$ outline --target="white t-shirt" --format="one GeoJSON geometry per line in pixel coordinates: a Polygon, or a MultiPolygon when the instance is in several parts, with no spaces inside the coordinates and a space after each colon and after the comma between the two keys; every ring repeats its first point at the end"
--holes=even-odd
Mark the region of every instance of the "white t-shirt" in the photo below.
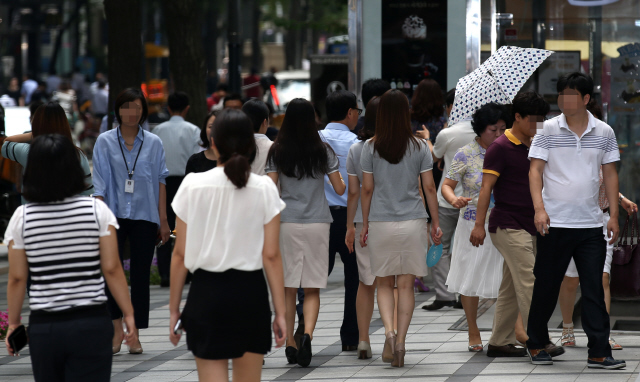
{"type": "Polygon", "coordinates": [[[229,180],[224,172],[224,167],[217,167],[209,171],[201,173],[190,173],[184,179],[171,205],[177,216],[187,224],[185,258],[185,266],[192,272],[201,269],[211,272],[223,272],[230,269],[249,271],[263,269],[262,256],[264,242],[264,225],[268,223],[285,208],[285,203],[281,200],[276,186],[272,180],[266,176],[250,175],[247,185],[241,189],[237,189],[229,180]]]}
{"type": "Polygon", "coordinates": [[[543,171],[543,186],[542,195],[545,209],[550,219],[550,227],[575,228],[589,228],[602,227],[603,223],[602,211],[599,205],[599,166],[621,160],[614,131],[610,126],[589,114],[588,127],[580,138],[569,129],[564,114],[544,122],[543,130],[534,137],[529,153],[529,158],[541,159],[547,162],[543,171]]]}
{"type": "MultiPolygon", "coordinates": [[[[453,209],[454,207],[448,203],[442,195],[442,185],[449,171],[451,164],[456,153],[459,149],[473,141],[477,135],[474,133],[470,119],[460,121],[438,133],[434,146],[433,153],[437,158],[444,158],[444,170],[437,193],[439,207],[453,209]]],[[[462,185],[459,181],[454,191],[456,195],[463,195],[462,185]]]]}
{"type": "Polygon", "coordinates": [[[264,175],[266,174],[265,170],[266,166],[267,158],[269,150],[273,143],[266,135],[262,134],[254,134],[257,149],[256,156],[251,166],[251,171],[258,175],[264,175]]]}

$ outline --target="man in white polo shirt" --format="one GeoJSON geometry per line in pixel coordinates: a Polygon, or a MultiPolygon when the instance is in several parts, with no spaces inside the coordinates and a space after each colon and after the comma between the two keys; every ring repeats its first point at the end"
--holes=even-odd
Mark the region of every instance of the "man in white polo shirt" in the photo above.
{"type": "Polygon", "coordinates": [[[599,169],[602,165],[606,195],[610,205],[610,220],[607,226],[611,244],[616,241],[619,233],[618,220],[618,177],[614,163],[621,160],[613,128],[594,117],[585,109],[593,93],[593,81],[589,76],[576,72],[558,79],[557,88],[559,94],[558,105],[563,112],[560,116],[544,122],[544,127],[534,138],[529,153],[530,162],[530,188],[535,211],[534,223],[537,231],[537,253],[534,269],[535,281],[528,323],[527,351],[533,364],[539,365],[552,364],[552,359],[543,348],[549,343],[548,322],[555,308],[561,283],[572,257],[578,270],[582,292],[582,323],[588,338],[588,368],[620,369],[626,366],[625,361],[617,361],[612,358],[609,342],[610,323],[605,303],[601,275],[606,255],[606,241],[602,235],[603,217],[598,203],[599,189],[599,169]]]}

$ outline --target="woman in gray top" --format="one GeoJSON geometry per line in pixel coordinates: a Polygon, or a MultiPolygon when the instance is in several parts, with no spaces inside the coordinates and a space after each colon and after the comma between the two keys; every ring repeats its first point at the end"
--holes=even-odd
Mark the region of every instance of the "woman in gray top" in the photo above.
{"type": "Polygon", "coordinates": [[[360,164],[361,153],[366,141],[374,136],[377,110],[380,99],[376,96],[367,103],[364,126],[357,134],[361,141],[352,145],[348,153],[346,166],[349,185],[347,207],[347,233],[345,239],[345,243],[352,254],[355,248],[359,277],[359,283],[356,301],[356,307],[359,335],[359,343],[357,351],[359,360],[372,358],[369,335],[369,329],[374,307],[374,301],[376,284],[375,277],[371,272],[369,247],[363,247],[358,244],[354,247],[355,238],[359,236],[362,229],[362,214],[360,202],[360,188],[362,180],[362,170],[360,164]]]}
{"type": "Polygon", "coordinates": [[[380,99],[377,116],[375,136],[366,142],[362,150],[361,165],[363,176],[361,195],[363,225],[360,237],[360,245],[364,247],[370,244],[372,273],[377,277],[378,289],[378,304],[385,329],[386,337],[382,358],[384,362],[391,362],[393,367],[404,366],[405,342],[415,303],[413,291],[415,277],[427,275],[425,256],[427,241],[427,215],[420,196],[420,178],[432,216],[431,236],[435,244],[439,244],[442,234],[439,228],[436,188],[432,174],[432,156],[426,141],[414,137],[411,130],[409,104],[405,95],[400,90],[389,90],[380,99]],[[394,306],[393,285],[397,284],[398,292],[397,315],[397,338],[393,328],[394,306]]]}
{"type": "Polygon", "coordinates": [[[330,182],[338,195],[344,194],[346,187],[340,175],[338,158],[331,148],[321,140],[316,128],[314,108],[311,103],[303,99],[295,99],[289,103],[279,134],[268,153],[266,173],[276,183],[280,182],[282,200],[287,204],[281,215],[280,245],[284,264],[287,341],[285,352],[289,363],[297,363],[305,368],[311,362],[311,342],[320,307],[319,288],[326,288],[329,264],[328,253],[330,224],[332,219],[324,191],[324,175],[327,174],[330,182]],[[305,333],[300,342],[299,350],[294,339],[294,326],[296,311],[296,292],[299,287],[305,288],[305,299],[303,307],[305,333]]]}

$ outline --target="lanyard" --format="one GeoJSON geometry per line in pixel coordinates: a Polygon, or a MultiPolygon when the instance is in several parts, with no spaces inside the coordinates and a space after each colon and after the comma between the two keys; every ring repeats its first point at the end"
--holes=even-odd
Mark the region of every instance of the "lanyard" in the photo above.
{"type": "Polygon", "coordinates": [[[120,132],[120,127],[118,127],[117,133],[117,137],[119,145],[122,155],[128,174],[129,179],[131,180],[134,173],[138,158],[140,154],[144,141],[144,130],[140,127],[142,131],[142,141],[134,163],[133,167],[130,172],[128,166],[127,161],[124,155],[122,145],[119,139],[121,135],[120,132]]]}

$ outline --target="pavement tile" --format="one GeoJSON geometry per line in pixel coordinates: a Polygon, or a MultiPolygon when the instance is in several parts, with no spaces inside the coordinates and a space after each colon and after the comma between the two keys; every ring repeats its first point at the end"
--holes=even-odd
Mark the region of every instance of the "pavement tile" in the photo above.
{"type": "MultiPolygon", "coordinates": [[[[556,358],[553,366],[534,366],[525,358],[488,358],[485,353],[471,353],[467,351],[468,337],[467,331],[449,330],[465,313],[461,310],[445,308],[437,311],[425,311],[419,307],[434,300],[434,292],[416,294],[416,308],[406,341],[405,368],[394,368],[380,359],[385,339],[385,330],[381,322],[379,312],[374,312],[369,336],[374,358],[359,361],[355,352],[342,352],[340,336],[344,303],[342,270],[336,270],[329,279],[328,288],[321,294],[321,311],[314,335],[313,346],[314,357],[309,368],[302,368],[297,365],[287,365],[283,348],[274,348],[266,355],[261,381],[350,382],[398,382],[402,381],[429,382],[520,382],[525,381],[566,382],[585,381],[608,382],[637,382],[640,365],[640,336],[631,332],[614,332],[613,337],[626,348],[613,354],[615,358],[627,360],[627,369],[618,371],[586,369],[587,341],[583,331],[576,331],[579,347],[567,348],[565,355],[556,358]]],[[[169,293],[167,288],[151,287],[150,329],[140,330],[144,353],[140,355],[130,355],[124,345],[121,352],[113,357],[112,381],[150,381],[155,382],[174,381],[193,382],[198,380],[194,357],[186,348],[184,336],[177,349],[167,339],[169,293]]],[[[0,382],[33,382],[28,347],[19,358],[0,356],[0,382]]],[[[0,275],[0,290],[6,290],[7,275],[0,275]]],[[[6,293],[0,295],[0,310],[6,309],[6,293]]],[[[483,344],[487,344],[491,331],[482,331],[483,344]]],[[[559,341],[560,331],[551,330],[555,342],[559,341]]],[[[26,309],[21,316],[27,320],[30,313],[26,309]]],[[[182,296],[187,297],[187,288],[182,296]]],[[[488,321],[490,317],[482,317],[488,321]]]]}

